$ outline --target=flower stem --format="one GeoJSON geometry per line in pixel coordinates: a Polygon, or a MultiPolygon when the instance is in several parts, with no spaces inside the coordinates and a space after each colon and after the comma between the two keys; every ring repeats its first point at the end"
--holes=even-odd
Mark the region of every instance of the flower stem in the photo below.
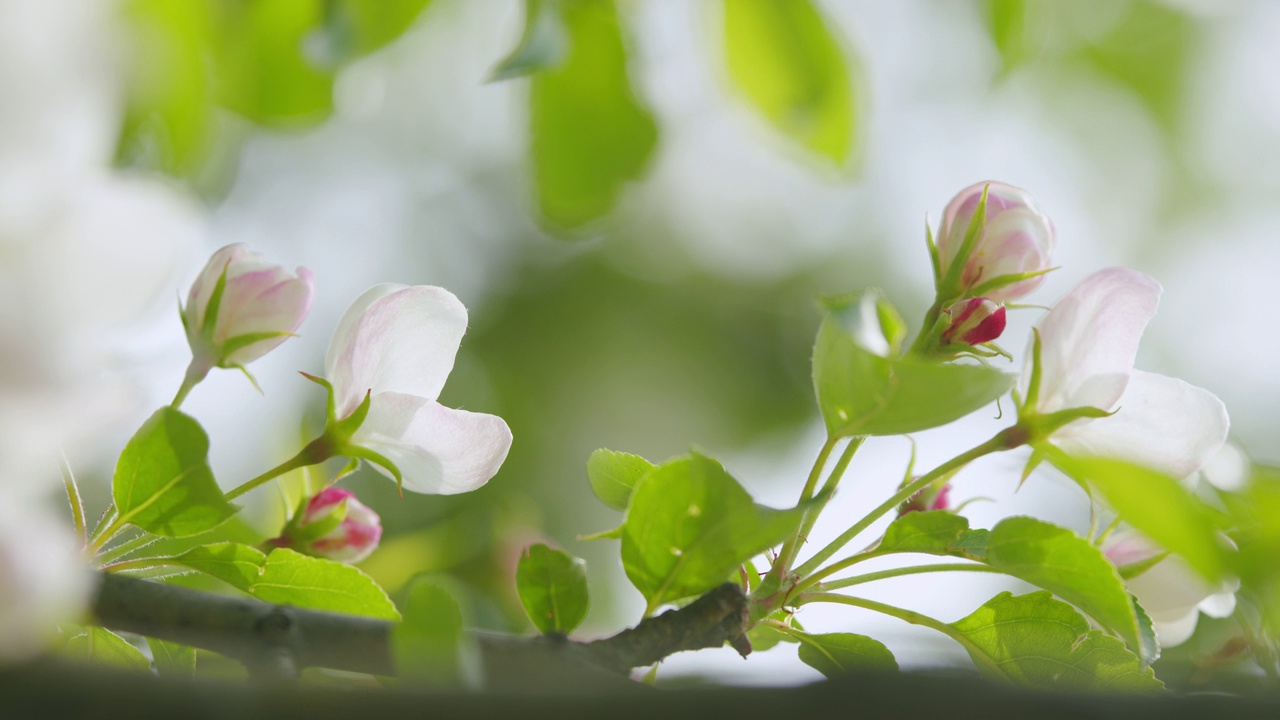
{"type": "Polygon", "coordinates": [[[99,554],[97,559],[99,563],[109,563],[117,559],[128,555],[142,548],[159,541],[160,537],[146,532],[132,539],[114,547],[103,551],[99,554]]]}
{"type": "Polygon", "coordinates": [[[241,496],[275,478],[297,469],[322,462],[333,455],[326,437],[321,437],[306,446],[294,457],[233,489],[224,495],[224,499],[231,500],[241,496]]]}
{"type": "Polygon", "coordinates": [[[65,454],[60,457],[60,467],[63,477],[66,491],[73,518],[73,522],[76,534],[80,539],[81,543],[86,543],[88,539],[87,523],[83,501],[73,473],[65,454]]]}
{"type": "Polygon", "coordinates": [[[819,494],[823,496],[818,505],[806,513],[801,525],[798,535],[798,541],[794,547],[792,555],[788,559],[788,566],[793,562],[800,549],[815,525],[819,516],[825,508],[855,454],[865,441],[865,436],[853,437],[845,448],[819,494]]]}
{"type": "Polygon", "coordinates": [[[802,577],[812,574],[828,559],[880,518],[935,481],[963,467],[972,461],[985,455],[1018,447],[1025,441],[1025,433],[1016,426],[1001,431],[987,441],[951,459],[903,488],[856,523],[797,569],[796,573],[802,577]]]}
{"type": "Polygon", "coordinates": [[[178,409],[184,401],[192,389],[206,377],[212,368],[208,362],[194,356],[187,369],[182,383],[170,405],[173,409],[178,409]]]}
{"type": "MultiPolygon", "coordinates": [[[[802,517],[795,530],[784,543],[763,584],[774,585],[778,584],[789,568],[790,563],[796,554],[805,519],[802,517]]],[[[818,481],[839,438],[834,436],[829,436],[824,443],[815,460],[799,498],[798,505],[801,505],[813,497],[818,481]]]]}
{"type": "Polygon", "coordinates": [[[935,619],[916,612],[866,599],[831,593],[817,593],[802,597],[800,604],[819,602],[842,604],[869,610],[900,619],[906,622],[935,630],[953,639],[967,650],[975,663],[997,677],[1009,677],[990,656],[954,627],[935,619]]]}
{"type": "MultiPolygon", "coordinates": [[[[999,573],[1002,571],[987,565],[956,563],[938,563],[889,569],[832,581],[821,584],[821,591],[827,591],[895,577],[934,572],[965,571],[972,572],[999,573]]],[[[804,583],[797,587],[797,591],[801,591],[806,587],[804,583]]]]}

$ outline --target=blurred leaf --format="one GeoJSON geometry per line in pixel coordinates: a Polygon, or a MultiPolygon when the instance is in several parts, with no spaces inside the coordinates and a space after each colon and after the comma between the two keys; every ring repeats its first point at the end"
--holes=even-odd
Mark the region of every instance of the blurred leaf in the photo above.
{"type": "Polygon", "coordinates": [[[119,147],[120,159],[153,167],[174,175],[187,176],[195,174],[206,161],[212,141],[214,121],[211,111],[213,91],[207,55],[212,39],[212,19],[210,5],[203,0],[129,0],[124,5],[124,14],[131,32],[128,98],[119,147]]]}
{"type": "Polygon", "coordinates": [[[1144,654],[1143,663],[1153,662],[1159,654],[1154,645],[1144,641],[1142,623],[1135,604],[1114,566],[1094,544],[1066,529],[1029,517],[1010,517],[997,524],[988,537],[986,563],[1008,574],[1047,590],[1078,607],[1105,627],[1118,633],[1130,648],[1144,654]]]}
{"type": "Polygon", "coordinates": [[[526,548],[517,566],[516,579],[517,591],[524,609],[535,626],[541,633],[566,635],[574,630],[584,619],[588,608],[589,600],[584,561],[559,550],[554,550],[544,544],[536,544],[526,548]]]}
{"type": "Polygon", "coordinates": [[[621,550],[625,574],[647,599],[646,615],[665,603],[699,595],[720,585],[747,560],[782,541],[798,526],[805,509],[775,510],[755,504],[748,493],[715,460],[696,454],[667,462],[648,473],[636,488],[625,519],[621,550]]]}
{"type": "Polygon", "coordinates": [[[1161,689],[1163,685],[1120,640],[1090,627],[1089,622],[1069,605],[1053,598],[1049,592],[1042,591],[1020,596],[1003,591],[972,614],[952,624],[964,637],[964,646],[981,672],[991,677],[1033,688],[1074,691],[1144,691],[1161,689]]]}
{"type": "Polygon", "coordinates": [[[207,461],[208,439],[204,431],[195,420],[170,407],[164,407],[154,413],[130,440],[119,457],[112,483],[113,498],[121,520],[158,535],[176,537],[195,535],[217,526],[235,513],[238,508],[224,500],[207,461]]]}
{"type": "Polygon", "coordinates": [[[1027,31],[1027,0],[985,0],[985,18],[990,36],[1001,57],[1002,67],[1001,72],[1006,73],[1023,64],[1031,55],[1030,41],[1027,31]]]}
{"type": "Polygon", "coordinates": [[[1153,116],[1167,131],[1175,129],[1185,100],[1186,82],[1194,51],[1195,27],[1190,17],[1166,3],[1143,0],[1131,3],[1126,17],[1103,37],[1085,49],[1084,56],[1092,65],[1124,85],[1146,105],[1153,116]]]}
{"type": "Polygon", "coordinates": [[[431,0],[339,0],[338,10],[349,25],[355,42],[355,53],[366,54],[382,48],[402,35],[431,3],[431,0]]]}
{"type": "Polygon", "coordinates": [[[225,542],[206,545],[194,548],[172,558],[172,562],[212,576],[244,592],[249,592],[252,585],[258,580],[267,561],[267,556],[256,548],[237,543],[225,542]]]}
{"type": "Polygon", "coordinates": [[[1280,636],[1280,570],[1277,566],[1277,560],[1280,556],[1280,469],[1266,466],[1254,466],[1249,483],[1240,492],[1222,494],[1236,526],[1232,536],[1239,548],[1237,568],[1244,589],[1256,595],[1260,602],[1265,621],[1273,636],[1280,636]]]}
{"type": "Polygon", "coordinates": [[[490,76],[490,81],[499,81],[533,74],[557,66],[563,59],[567,50],[566,31],[551,0],[525,0],[525,28],[519,45],[495,67],[490,76]]]}
{"type": "MultiPolygon", "coordinates": [[[[871,316],[870,303],[879,294],[870,290],[859,298],[831,307],[818,332],[813,358],[813,379],[818,401],[829,433],[834,436],[895,435],[918,431],[950,423],[996,400],[1012,387],[1014,375],[978,365],[944,363],[915,355],[898,356],[884,329],[894,329],[893,336],[898,336],[894,322],[885,322],[896,313],[877,312],[878,321],[871,316]]],[[[876,300],[876,305],[887,305],[887,301],[876,300]]]]}
{"type": "Polygon", "coordinates": [[[853,154],[857,143],[855,98],[850,85],[850,68],[838,41],[819,12],[809,0],[724,0],[725,53],[729,76],[738,90],[777,128],[809,149],[841,166],[845,165],[853,154]]]}
{"type": "Polygon", "coordinates": [[[332,86],[338,57],[324,57],[323,26],[325,19],[324,0],[253,0],[220,4],[220,32],[216,46],[217,96],[223,106],[258,123],[269,125],[299,125],[319,122],[332,112],[332,86]]]}
{"type": "Polygon", "coordinates": [[[601,448],[593,452],[587,463],[587,475],[593,491],[602,502],[611,507],[620,510],[626,510],[630,497],[635,486],[648,471],[654,468],[654,464],[637,455],[609,450],[601,448]]]}
{"type": "Polygon", "coordinates": [[[1089,483],[1098,490],[1122,519],[1164,548],[1183,557],[1190,565],[1211,582],[1221,580],[1228,566],[1229,555],[1217,528],[1217,520],[1213,510],[1191,494],[1178,480],[1159,472],[1126,461],[1106,458],[1070,458],[1058,452],[1051,461],[1077,481],[1089,483]]]}
{"type": "Polygon", "coordinates": [[[370,578],[355,567],[334,561],[307,556],[286,548],[274,549],[268,556],[261,575],[249,589],[250,594],[266,602],[291,605],[314,610],[360,615],[389,620],[400,620],[399,613],[384,591],[370,578]]]}
{"type": "Polygon", "coordinates": [[[155,638],[148,637],[147,641],[152,655],[157,673],[162,676],[168,676],[188,679],[194,677],[196,666],[196,648],[155,638]]]}
{"type": "Polygon", "coordinates": [[[73,637],[68,641],[65,651],[68,656],[119,668],[146,673],[151,673],[151,661],[138,649],[116,634],[104,628],[89,625],[84,632],[73,637]]]}
{"type": "Polygon", "coordinates": [[[602,217],[612,209],[627,182],[638,179],[657,143],[657,127],[651,114],[636,98],[628,73],[626,52],[613,0],[577,0],[557,6],[569,38],[569,51],[564,63],[532,77],[530,98],[531,150],[537,201],[543,215],[552,225],[573,228],[602,217]]]}
{"type": "Polygon", "coordinates": [[[799,657],[804,663],[816,669],[828,678],[835,678],[848,673],[867,669],[898,670],[898,665],[892,653],[880,642],[865,636],[849,633],[832,633],[811,635],[802,633],[796,636],[800,642],[799,657]]]}
{"type": "Polygon", "coordinates": [[[391,650],[399,676],[409,681],[415,681],[437,686],[475,685],[478,679],[475,674],[477,669],[470,660],[471,650],[460,606],[444,586],[428,577],[419,577],[410,582],[404,593],[404,620],[393,628],[391,635],[391,650]]]}

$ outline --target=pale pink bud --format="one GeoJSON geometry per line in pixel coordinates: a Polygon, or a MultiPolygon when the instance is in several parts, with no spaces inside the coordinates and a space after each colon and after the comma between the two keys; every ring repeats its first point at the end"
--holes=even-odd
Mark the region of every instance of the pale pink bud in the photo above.
{"type": "Polygon", "coordinates": [[[312,497],[302,511],[291,520],[281,536],[268,542],[272,547],[289,547],[300,552],[347,563],[356,563],[368,557],[378,546],[382,532],[379,515],[359,501],[351,491],[337,487],[330,487],[312,497]],[[317,528],[327,520],[344,504],[346,515],[337,525],[317,536],[317,528]]]}
{"type": "Polygon", "coordinates": [[[941,336],[942,345],[958,344],[977,345],[993,341],[1001,336],[1006,326],[1006,308],[986,298],[972,298],[956,304],[943,311],[951,317],[951,323],[941,336]]]}
{"type": "MultiPolygon", "coordinates": [[[[971,288],[999,277],[1049,270],[1057,234],[1052,223],[1026,191],[1016,187],[997,182],[982,182],[962,190],[946,207],[936,238],[941,273],[945,277],[960,251],[971,221],[986,187],[987,197],[984,227],[960,274],[960,288],[971,288]]],[[[998,303],[1008,302],[1026,295],[1041,285],[1044,276],[1037,276],[985,292],[987,298],[998,303]]]]}
{"type": "Polygon", "coordinates": [[[295,276],[280,266],[263,262],[260,255],[243,244],[231,244],[215,252],[190,289],[183,316],[188,338],[197,359],[207,366],[240,367],[260,357],[283,342],[300,326],[309,311],[313,294],[313,277],[306,268],[298,268],[295,276]],[[225,271],[225,286],[214,308],[212,303],[220,279],[225,271]],[[206,329],[206,319],[212,314],[216,320],[206,329]]]}

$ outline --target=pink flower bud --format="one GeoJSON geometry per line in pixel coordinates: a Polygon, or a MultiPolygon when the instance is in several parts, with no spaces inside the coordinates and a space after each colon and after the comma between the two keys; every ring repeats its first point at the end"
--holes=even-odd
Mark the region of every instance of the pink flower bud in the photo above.
{"type": "Polygon", "coordinates": [[[914,512],[921,512],[950,509],[949,493],[951,488],[950,484],[946,483],[940,489],[926,488],[918,492],[899,507],[898,517],[914,512]]]}
{"type": "Polygon", "coordinates": [[[977,345],[996,340],[1003,332],[1006,325],[1006,308],[986,298],[972,298],[955,304],[943,311],[951,317],[951,323],[941,336],[942,345],[958,344],[977,345]]]}
{"type": "Polygon", "coordinates": [[[310,308],[313,292],[312,274],[305,268],[298,268],[295,276],[280,266],[266,263],[244,244],[231,244],[216,251],[191,287],[183,314],[187,335],[197,360],[205,366],[240,367],[260,357],[283,342],[301,325],[310,308]],[[225,284],[219,297],[215,298],[216,290],[225,272],[225,284]]]}
{"type": "Polygon", "coordinates": [[[377,547],[382,533],[379,515],[358,501],[351,491],[337,487],[329,487],[312,497],[306,505],[289,523],[281,536],[268,542],[271,547],[289,547],[300,552],[347,563],[356,563],[368,557],[377,547]],[[326,530],[325,525],[332,524],[332,514],[345,505],[345,518],[326,530]]]}
{"type": "MultiPolygon", "coordinates": [[[[999,182],[982,182],[962,190],[947,206],[936,239],[941,275],[945,277],[961,250],[965,236],[983,193],[987,188],[987,200],[984,226],[970,255],[965,259],[959,282],[961,288],[971,288],[999,277],[1048,270],[1057,235],[1052,223],[1026,191],[999,182]]],[[[1003,303],[1025,296],[1041,285],[1044,276],[1037,276],[985,292],[985,296],[994,302],[1003,303]]]]}

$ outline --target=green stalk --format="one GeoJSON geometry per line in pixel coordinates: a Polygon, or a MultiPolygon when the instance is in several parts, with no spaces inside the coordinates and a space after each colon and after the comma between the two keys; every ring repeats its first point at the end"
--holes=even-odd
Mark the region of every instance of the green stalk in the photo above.
{"type": "MultiPolygon", "coordinates": [[[[804,524],[803,516],[795,530],[784,543],[779,553],[762,585],[771,585],[780,583],[796,553],[800,535],[804,524]]],[[[839,438],[834,436],[829,436],[824,443],[815,460],[801,493],[798,504],[802,504],[813,497],[819,479],[832,452],[839,438]]]]}
{"type": "Polygon", "coordinates": [[[802,577],[810,576],[828,559],[880,518],[935,481],[963,467],[974,460],[989,454],[1018,447],[1025,441],[1025,434],[1016,426],[1001,431],[987,441],[951,459],[915,481],[907,485],[856,523],[797,569],[796,573],[802,577]]]}
{"type": "Polygon", "coordinates": [[[987,670],[993,675],[1009,679],[1007,675],[997,663],[963,634],[950,625],[916,612],[866,599],[830,593],[820,593],[804,596],[799,604],[819,602],[842,604],[869,610],[900,619],[906,622],[935,630],[953,639],[967,650],[974,662],[987,670]]]}
{"type": "MultiPolygon", "coordinates": [[[[939,563],[889,569],[822,583],[820,589],[824,592],[889,578],[934,572],[964,571],[971,572],[1000,573],[1001,571],[986,565],[978,564],[946,563],[939,563]]],[[[797,587],[797,591],[801,591],[807,586],[803,584],[797,587]]],[[[800,603],[804,603],[802,594],[800,603]]]]}
{"type": "Polygon", "coordinates": [[[307,446],[292,458],[235,488],[224,495],[225,499],[229,501],[241,496],[269,481],[296,469],[323,462],[327,457],[318,457],[313,450],[314,443],[307,446]]]}

